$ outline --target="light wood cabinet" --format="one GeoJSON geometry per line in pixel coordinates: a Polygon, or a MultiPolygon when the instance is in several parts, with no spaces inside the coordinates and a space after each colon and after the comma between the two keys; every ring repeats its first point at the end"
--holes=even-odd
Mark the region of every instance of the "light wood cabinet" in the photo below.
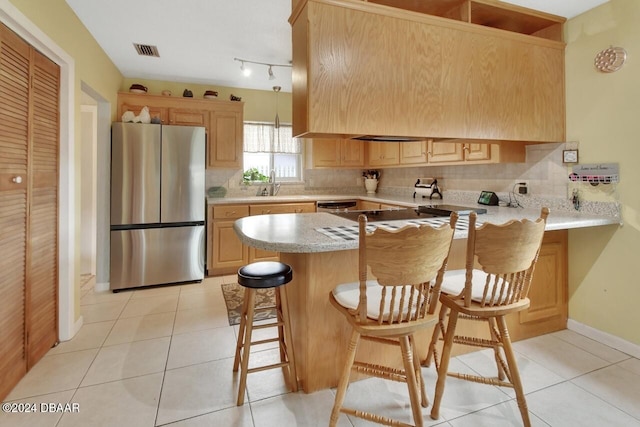
{"type": "Polygon", "coordinates": [[[246,246],[239,239],[233,228],[234,223],[237,219],[253,215],[288,213],[306,213],[315,212],[316,208],[313,202],[299,203],[240,204],[213,206],[208,207],[209,213],[207,258],[208,262],[208,275],[233,274],[242,266],[252,262],[263,261],[279,261],[279,252],[268,251],[246,246]]]}
{"type": "MultiPolygon", "coordinates": [[[[561,29],[563,18],[543,17],[548,26],[537,31],[512,32],[482,26],[477,6],[484,2],[475,2],[472,23],[438,17],[366,2],[331,0],[308,0],[299,3],[291,18],[293,37],[293,74],[299,77],[293,80],[293,134],[310,138],[343,135],[378,135],[541,142],[565,141],[564,104],[564,43],[551,37],[545,38],[539,35],[555,25],[561,29]]],[[[410,2],[388,1],[394,5],[449,2],[410,2]]],[[[373,165],[387,164],[376,156],[373,165]]],[[[495,8],[496,17],[501,8],[495,8]]]]}
{"type": "Polygon", "coordinates": [[[336,139],[329,138],[316,139],[312,141],[312,159],[314,168],[333,167],[363,167],[365,163],[364,153],[365,142],[358,140],[336,139]]]}
{"type": "Polygon", "coordinates": [[[428,159],[427,154],[428,148],[427,141],[412,141],[410,142],[406,142],[400,143],[400,164],[408,165],[415,164],[426,164],[428,159]]]}
{"type": "Polygon", "coordinates": [[[437,141],[429,141],[428,146],[428,163],[432,164],[445,163],[449,164],[490,163],[508,163],[525,162],[526,158],[526,146],[519,142],[494,141],[493,143],[468,143],[437,141]]]}
{"type": "Polygon", "coordinates": [[[400,143],[394,142],[368,142],[367,146],[368,156],[368,166],[373,167],[400,165],[400,143]]]}
{"type": "Polygon", "coordinates": [[[232,101],[172,97],[144,94],[135,94],[121,91],[118,95],[118,113],[120,118],[125,111],[131,111],[137,115],[144,106],[148,107],[152,118],[159,118],[163,124],[197,126],[205,126],[207,137],[207,168],[219,167],[224,168],[242,168],[243,136],[243,103],[232,101]]]}
{"type": "Polygon", "coordinates": [[[202,126],[208,129],[209,127],[209,111],[198,109],[176,108],[169,108],[169,124],[172,125],[198,126],[202,126]]]}
{"type": "Polygon", "coordinates": [[[242,110],[234,109],[214,111],[210,113],[209,145],[208,162],[208,167],[237,168],[242,168],[243,140],[243,115],[242,110]]]}
{"type": "Polygon", "coordinates": [[[209,239],[211,250],[211,264],[209,269],[209,274],[227,274],[236,271],[239,267],[248,263],[249,259],[248,249],[240,240],[233,228],[235,220],[249,215],[249,209],[248,205],[225,205],[223,206],[214,206],[212,218],[212,234],[209,239]]]}

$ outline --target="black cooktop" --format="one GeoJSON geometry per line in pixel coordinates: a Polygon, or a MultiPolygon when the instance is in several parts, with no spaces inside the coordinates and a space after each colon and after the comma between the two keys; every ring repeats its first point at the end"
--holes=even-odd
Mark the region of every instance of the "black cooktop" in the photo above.
{"type": "Polygon", "coordinates": [[[426,206],[421,206],[417,209],[403,209],[381,210],[355,210],[343,212],[330,212],[334,215],[357,222],[359,215],[363,214],[367,216],[368,222],[378,222],[400,220],[410,220],[440,217],[448,217],[454,210],[460,215],[466,215],[475,210],[478,214],[486,213],[486,209],[480,208],[473,208],[449,205],[436,205],[430,206],[426,206]]]}

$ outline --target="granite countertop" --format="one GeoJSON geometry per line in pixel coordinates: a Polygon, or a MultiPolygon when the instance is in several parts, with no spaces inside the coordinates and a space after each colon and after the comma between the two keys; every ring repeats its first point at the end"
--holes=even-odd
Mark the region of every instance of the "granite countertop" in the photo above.
{"type": "MultiPolygon", "coordinates": [[[[410,196],[386,196],[382,197],[378,196],[352,195],[320,194],[316,195],[289,195],[267,196],[228,197],[222,198],[207,197],[207,205],[245,204],[278,203],[312,202],[321,201],[356,200],[366,200],[381,203],[386,203],[395,204],[408,207],[415,207],[422,204],[426,204],[430,202],[428,199],[415,199],[410,196]]],[[[434,200],[433,203],[444,203],[440,200],[434,200]]]]}
{"type": "MultiPolygon", "coordinates": [[[[310,253],[357,249],[358,240],[336,240],[316,230],[316,228],[346,226],[357,226],[356,222],[324,212],[318,213],[258,215],[239,219],[234,223],[234,229],[244,244],[261,249],[289,253],[310,253]]],[[[610,225],[619,225],[619,220],[611,217],[588,215],[577,212],[551,212],[547,220],[546,231],[610,225]]],[[[527,218],[533,220],[539,218],[540,209],[528,209],[487,206],[487,213],[478,215],[478,222],[504,223],[512,219],[527,218]]],[[[385,198],[353,197],[343,198],[358,198],[381,202],[386,201],[398,203],[398,201],[385,198]]],[[[457,230],[454,239],[465,239],[467,234],[466,230],[457,230]]],[[[271,199],[283,200],[286,196],[277,196],[271,199]]],[[[407,221],[392,221],[395,226],[407,221]]],[[[308,196],[307,200],[319,200],[314,196],[308,196]]],[[[431,201],[435,205],[443,201],[431,201]]],[[[305,200],[292,198],[291,201],[305,200]]],[[[259,197],[259,199],[267,199],[270,197],[259,197]]],[[[337,199],[334,195],[331,199],[337,199]]]]}

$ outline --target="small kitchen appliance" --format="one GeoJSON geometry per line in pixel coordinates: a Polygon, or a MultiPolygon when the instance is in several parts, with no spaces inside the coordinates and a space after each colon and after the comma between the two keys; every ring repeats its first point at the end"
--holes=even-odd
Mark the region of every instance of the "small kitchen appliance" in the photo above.
{"type": "Polygon", "coordinates": [[[438,196],[441,200],[443,197],[438,186],[438,182],[436,178],[418,178],[414,186],[414,191],[413,198],[416,198],[416,195],[421,195],[423,198],[429,195],[429,199],[432,199],[434,195],[438,196]]]}

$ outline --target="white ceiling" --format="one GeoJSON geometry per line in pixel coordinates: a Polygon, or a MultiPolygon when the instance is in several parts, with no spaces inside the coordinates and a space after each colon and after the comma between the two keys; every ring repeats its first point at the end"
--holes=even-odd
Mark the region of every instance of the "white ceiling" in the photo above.
{"type": "MultiPolygon", "coordinates": [[[[284,92],[291,92],[291,69],[287,67],[274,67],[275,80],[269,80],[267,66],[244,64],[252,69],[252,75],[246,78],[240,71],[240,63],[233,58],[272,64],[288,64],[291,59],[291,30],[288,20],[291,10],[291,0],[71,0],[65,0],[125,77],[190,83],[264,90],[272,90],[273,85],[280,85],[284,92]],[[138,56],[132,43],[137,43],[157,46],[160,58],[138,56]]],[[[504,0],[511,3],[571,18],[609,0],[504,0]]]]}

